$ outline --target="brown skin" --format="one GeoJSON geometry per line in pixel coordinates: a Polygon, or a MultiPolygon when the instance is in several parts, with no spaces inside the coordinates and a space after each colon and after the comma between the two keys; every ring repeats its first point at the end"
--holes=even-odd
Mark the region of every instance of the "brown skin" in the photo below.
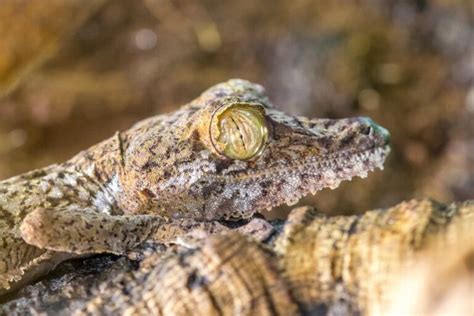
{"type": "Polygon", "coordinates": [[[264,95],[261,87],[245,81],[230,81],[207,90],[200,98],[170,115],[157,117],[143,122],[121,135],[124,160],[120,173],[120,178],[126,193],[119,203],[127,212],[156,214],[156,210],[173,218],[186,217],[203,220],[238,218],[247,218],[258,211],[298,199],[307,194],[329,186],[336,186],[342,180],[362,175],[382,164],[386,151],[385,131],[370,131],[372,122],[365,118],[356,118],[337,120],[297,118],[289,116],[275,109],[264,95]],[[258,103],[265,109],[269,135],[267,144],[259,157],[245,161],[228,159],[217,151],[210,137],[213,115],[217,110],[236,103],[258,103]],[[354,170],[357,154],[366,153],[359,170],[354,170]],[[371,153],[380,149],[380,158],[371,153]],[[249,192],[258,192],[254,197],[249,192]],[[327,171],[333,171],[335,175],[330,175],[327,171]]]}
{"type": "Polygon", "coordinates": [[[388,152],[388,132],[367,118],[353,118],[336,120],[293,117],[274,109],[261,86],[242,80],[232,80],[210,88],[198,98],[174,113],[153,117],[140,122],[126,132],[119,133],[81,153],[66,162],[0,182],[0,287],[8,288],[11,282],[26,282],[44,272],[44,265],[52,267],[72,254],[108,253],[124,254],[150,236],[158,234],[161,241],[172,242],[180,234],[185,233],[190,221],[196,223],[250,218],[255,212],[285,203],[293,203],[303,196],[326,187],[336,188],[341,181],[365,175],[377,167],[381,167],[388,152]],[[247,154],[253,145],[263,143],[257,155],[242,160],[229,158],[229,145],[224,136],[235,140],[237,154],[247,154]],[[228,115],[227,108],[248,109],[244,113],[244,123],[239,123],[238,115],[228,115]],[[164,226],[177,227],[183,224],[186,229],[173,229],[168,235],[164,226]],[[221,117],[231,117],[226,126],[221,126],[221,117]],[[47,260],[37,259],[47,254],[47,260]],[[253,124],[245,121],[248,116],[253,124]]]}

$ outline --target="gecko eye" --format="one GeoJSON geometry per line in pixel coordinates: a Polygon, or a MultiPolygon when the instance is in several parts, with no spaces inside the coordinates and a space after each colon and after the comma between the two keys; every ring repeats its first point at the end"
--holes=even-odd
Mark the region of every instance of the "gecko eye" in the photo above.
{"type": "Polygon", "coordinates": [[[265,119],[264,108],[258,104],[244,103],[236,103],[219,110],[215,114],[211,123],[214,128],[211,128],[211,137],[213,144],[218,152],[231,159],[243,160],[247,160],[257,156],[264,150],[268,136],[268,130],[265,119]]]}

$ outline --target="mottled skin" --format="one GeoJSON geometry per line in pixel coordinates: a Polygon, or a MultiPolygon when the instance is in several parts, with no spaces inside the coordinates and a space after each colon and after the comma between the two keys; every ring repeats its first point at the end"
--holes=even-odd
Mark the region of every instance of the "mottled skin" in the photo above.
{"type": "Polygon", "coordinates": [[[210,88],[198,98],[174,113],[149,118],[80,153],[68,161],[0,182],[0,287],[7,289],[13,284],[18,285],[46,272],[60,262],[74,256],[104,252],[124,254],[148,237],[168,242],[193,227],[214,230],[216,221],[250,218],[255,212],[284,203],[293,203],[303,196],[326,187],[335,188],[343,180],[365,175],[376,167],[381,167],[388,151],[388,132],[365,117],[335,120],[292,117],[274,109],[261,86],[242,80],[231,80],[210,88]],[[264,113],[269,135],[261,154],[248,160],[227,159],[211,134],[216,128],[215,113],[236,104],[243,104],[260,108],[264,113]]]}

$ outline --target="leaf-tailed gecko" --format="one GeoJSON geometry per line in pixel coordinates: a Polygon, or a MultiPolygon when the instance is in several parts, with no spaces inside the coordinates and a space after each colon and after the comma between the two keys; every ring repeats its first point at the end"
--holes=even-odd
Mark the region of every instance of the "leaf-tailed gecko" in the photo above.
{"type": "Polygon", "coordinates": [[[47,272],[63,260],[93,253],[125,254],[151,235],[158,235],[165,243],[176,236],[176,230],[183,232],[194,224],[250,218],[254,213],[285,203],[293,203],[305,195],[327,187],[334,188],[342,181],[357,176],[363,177],[375,168],[381,168],[388,152],[389,132],[366,117],[339,119],[311,119],[286,115],[273,107],[261,86],[244,80],[234,79],[210,88],[199,97],[175,112],[146,119],[124,132],[118,132],[110,138],[80,153],[66,162],[34,171],[0,182],[0,289],[6,290],[22,285],[47,272]]]}

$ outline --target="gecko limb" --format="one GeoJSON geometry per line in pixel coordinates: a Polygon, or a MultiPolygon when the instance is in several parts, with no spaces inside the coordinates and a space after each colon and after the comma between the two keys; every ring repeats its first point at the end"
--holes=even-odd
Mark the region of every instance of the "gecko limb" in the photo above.
{"type": "Polygon", "coordinates": [[[110,215],[90,210],[73,211],[69,210],[49,210],[42,208],[38,208],[26,216],[20,227],[21,235],[28,244],[41,248],[57,251],[62,251],[80,254],[85,253],[98,253],[107,252],[117,254],[123,254],[129,249],[143,241],[153,230],[165,220],[155,216],[144,215],[140,216],[110,215]]]}

